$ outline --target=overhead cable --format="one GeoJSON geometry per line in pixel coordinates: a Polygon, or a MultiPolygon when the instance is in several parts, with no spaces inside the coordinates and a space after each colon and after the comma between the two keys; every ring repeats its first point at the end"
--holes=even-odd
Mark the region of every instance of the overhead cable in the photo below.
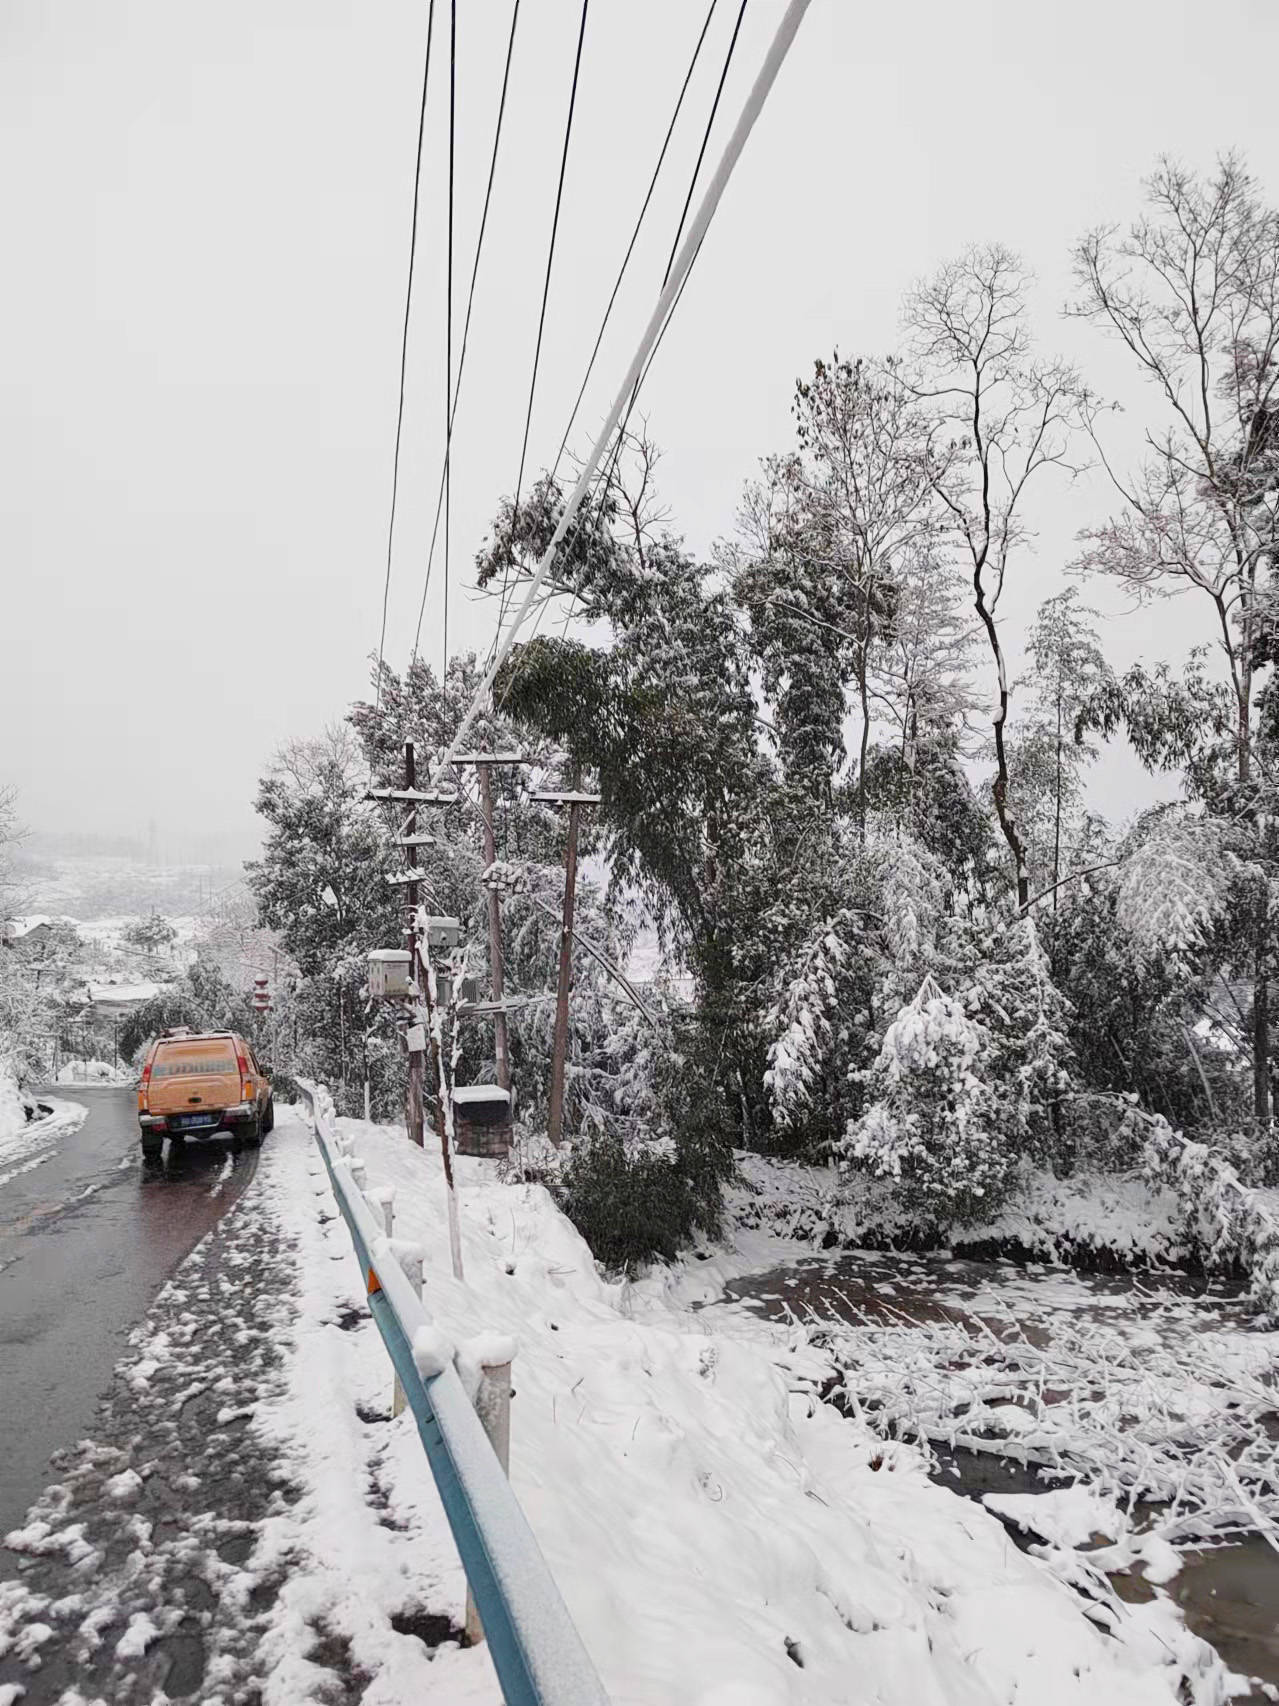
{"type": "Polygon", "coordinates": [[[413,645],[411,661],[415,661],[418,653],[438,533],[442,516],[445,492],[445,478],[465,367],[476,285],[484,243],[499,151],[521,0],[514,0],[504,71],[485,195],[470,282],[456,377],[453,388],[452,407],[447,429],[444,465],[441,470],[436,509],[413,645]]]}
{"type": "Polygon", "coordinates": [[[670,274],[708,144],[745,13],[747,0],[742,0],[727,52],[685,201],[663,278],[664,285],[670,274]]]}
{"type": "Polygon", "coordinates": [[[524,598],[474,694],[467,711],[437,769],[437,775],[451,763],[488,698],[494,680],[509,655],[528,612],[546,578],[559,547],[576,514],[676,298],[804,16],[811,0],[790,0],[762,66],[749,91],[741,113],[677,255],[619,391],[526,590],[524,598]]]}
{"type": "Polygon", "coordinates": [[[553,475],[557,472],[589,381],[625,274],[633,253],[659,177],[680,112],[718,2],[711,0],[678,95],[647,190],[604,313],[591,355],[552,469],[553,475]]]}
{"type": "Polygon", "coordinates": [[[380,708],[380,701],[392,565],[393,543],[398,487],[398,479],[405,395],[406,370],[415,260],[420,192],[421,163],[427,105],[435,0],[430,0],[425,58],[415,161],[410,247],[403,325],[400,375],[393,468],[393,479],[387,545],[387,555],[375,695],[376,706],[380,708]]]}
{"type": "MultiPolygon", "coordinates": [[[[545,323],[566,171],[579,79],[589,0],[583,0],[568,110],[563,141],[556,197],[544,280],[534,358],[512,514],[517,517],[522,489],[545,323]]],[[[504,567],[499,625],[504,618],[508,594],[509,564],[504,567]]]]}
{"type": "Polygon", "coordinates": [[[447,731],[448,687],[447,683],[450,570],[452,375],[452,336],[454,223],[457,0],[450,0],[450,75],[446,292],[445,437],[444,472],[444,570],[441,681],[443,730],[447,731]]]}
{"type": "MultiPolygon", "coordinates": [[[[587,510],[594,504],[597,515],[602,513],[624,449],[630,418],[672,318],[677,310],[701,249],[699,242],[651,352],[639,376],[618,429],[610,457],[586,505],[587,510]]],[[[742,0],[720,75],[682,211],[671,255],[672,260],[676,251],[709,142],[717,112],[739,36],[747,1],[742,0]]],[[[662,278],[664,285],[670,275],[671,259],[662,278]]],[[[579,521],[573,538],[585,522],[585,514],[579,521]]],[[[499,631],[506,612],[503,607],[499,617],[499,631]]]]}

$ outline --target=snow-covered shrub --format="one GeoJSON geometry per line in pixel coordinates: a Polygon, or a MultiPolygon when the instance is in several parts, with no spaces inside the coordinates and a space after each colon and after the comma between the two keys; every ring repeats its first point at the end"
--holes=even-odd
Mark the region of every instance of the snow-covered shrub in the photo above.
{"type": "Polygon", "coordinates": [[[1242,1267],[1249,1277],[1249,1298],[1263,1326],[1279,1326],[1279,1216],[1258,1191],[1242,1184],[1234,1166],[1206,1145],[1184,1139],[1159,1116],[1149,1116],[1150,1133],[1145,1152],[1145,1170],[1152,1183],[1169,1184],[1177,1191],[1189,1230],[1207,1268],[1242,1267]]]}
{"type": "Polygon", "coordinates": [[[764,1019],[768,1062],[764,1080],[774,1121],[782,1128],[791,1127],[811,1110],[832,1040],[832,1018],[837,1002],[837,977],[849,954],[835,920],[826,919],[802,948],[794,963],[783,966],[779,974],[777,994],[764,1019]]]}
{"type": "Polygon", "coordinates": [[[901,1182],[905,1199],[936,1221],[969,1219],[997,1208],[1011,1187],[1018,1157],[1009,1140],[1007,1113],[979,1074],[991,1047],[988,1032],[968,1015],[962,1002],[944,994],[930,975],[889,1027],[869,1081],[869,1106],[859,1120],[851,1122],[840,1150],[844,1157],[901,1182]]]}
{"type": "Polygon", "coordinates": [[[721,1165],[699,1144],[626,1143],[616,1133],[600,1132],[578,1139],[552,1186],[560,1204],[605,1268],[631,1271],[651,1259],[673,1259],[699,1230],[712,1234],[719,1230],[721,1165]]]}

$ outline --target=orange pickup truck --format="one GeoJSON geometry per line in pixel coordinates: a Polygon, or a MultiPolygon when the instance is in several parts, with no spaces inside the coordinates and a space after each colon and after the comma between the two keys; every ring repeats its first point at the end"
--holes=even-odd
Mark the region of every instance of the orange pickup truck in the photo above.
{"type": "Polygon", "coordinates": [[[198,1034],[178,1029],[155,1039],[146,1055],[138,1088],[138,1110],[143,1158],[152,1161],[160,1159],[165,1137],[178,1141],[230,1133],[234,1145],[256,1146],[274,1124],[273,1101],[269,1078],[257,1061],[249,1044],[235,1033],[198,1034]]]}

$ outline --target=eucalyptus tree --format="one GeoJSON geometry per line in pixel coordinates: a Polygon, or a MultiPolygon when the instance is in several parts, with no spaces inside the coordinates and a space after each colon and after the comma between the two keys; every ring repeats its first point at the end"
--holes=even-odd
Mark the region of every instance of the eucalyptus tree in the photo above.
{"type": "Polygon", "coordinates": [[[970,575],[976,612],[995,666],[997,695],[992,727],[996,766],[992,797],[1000,829],[1012,856],[1019,908],[1025,909],[1030,897],[1025,839],[1010,795],[1007,738],[1010,685],[998,611],[1010,571],[1029,556],[1028,491],[1049,469],[1071,469],[1071,449],[1087,397],[1072,367],[1036,356],[1027,320],[1028,274],[1016,256],[999,244],[970,248],[914,288],[904,305],[915,396],[931,408],[932,421],[926,464],[930,485],[949,518],[949,534],[970,575]]]}
{"type": "Polygon", "coordinates": [[[1151,767],[1184,766],[1188,791],[1200,808],[1197,816],[1171,815],[1152,827],[1144,855],[1147,880],[1158,883],[1182,871],[1196,849],[1201,865],[1190,889],[1196,896],[1231,895],[1229,969],[1253,986],[1248,1026],[1255,1117],[1264,1123],[1270,1116],[1269,985],[1279,971],[1278,845],[1274,830],[1279,747],[1272,735],[1273,686],[1262,674],[1275,660],[1275,578],[1279,533],[1279,211],[1265,204],[1240,158],[1226,155],[1206,178],[1164,158],[1144,185],[1148,209],[1125,230],[1109,227],[1087,233],[1074,248],[1077,295],[1069,311],[1106,331],[1126,352],[1148,387],[1154,413],[1140,464],[1125,472],[1105,445],[1099,415],[1090,410],[1090,425],[1117,497],[1117,508],[1105,522],[1082,533],[1078,569],[1114,578],[1141,600],[1183,592],[1200,600],[1212,624],[1222,680],[1216,681],[1197,663],[1182,679],[1135,669],[1098,698],[1085,720],[1106,733],[1122,725],[1151,767]],[[1248,897],[1225,879],[1224,860],[1235,860],[1248,897]]]}

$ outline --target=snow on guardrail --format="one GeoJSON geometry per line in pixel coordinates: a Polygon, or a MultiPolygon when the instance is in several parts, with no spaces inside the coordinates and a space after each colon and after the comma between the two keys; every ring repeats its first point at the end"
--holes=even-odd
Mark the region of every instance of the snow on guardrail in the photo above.
{"type": "Polygon", "coordinates": [[[365,1276],[370,1309],[389,1354],[407,1407],[412,1411],[471,1590],[507,1706],[608,1706],[604,1690],[455,1364],[456,1352],[444,1329],[429,1316],[399,1259],[409,1252],[386,1234],[387,1205],[379,1193],[365,1194],[355,1175],[364,1171],[337,1130],[331,1097],[322,1086],[299,1080],[320,1152],[365,1276]]]}

